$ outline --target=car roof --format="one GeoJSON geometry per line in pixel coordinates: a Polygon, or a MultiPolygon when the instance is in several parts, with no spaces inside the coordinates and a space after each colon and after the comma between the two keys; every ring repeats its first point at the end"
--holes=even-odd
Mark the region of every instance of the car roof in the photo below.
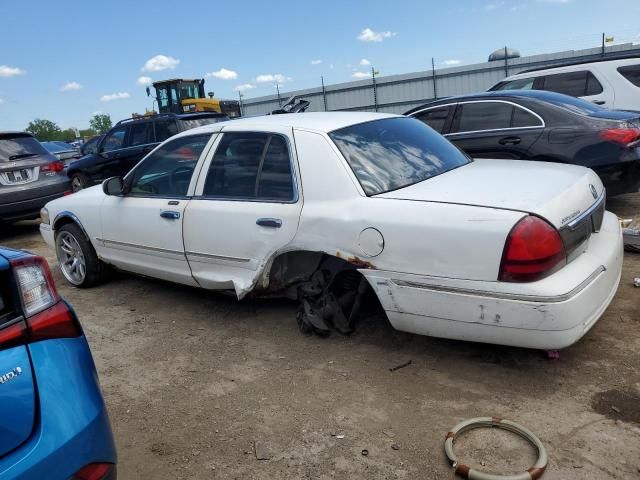
{"type": "Polygon", "coordinates": [[[553,73],[558,70],[567,69],[573,71],[578,71],[583,70],[590,66],[597,65],[608,65],[619,66],[634,65],[640,63],[640,55],[635,54],[616,57],[609,57],[581,60],[561,62],[554,64],[527,69],[503,79],[502,81],[507,81],[511,79],[526,78],[540,75],[548,73],[553,73]]]}
{"type": "Polygon", "coordinates": [[[388,118],[399,118],[399,115],[365,112],[306,112],[302,113],[257,116],[221,122],[196,128],[181,133],[180,135],[199,133],[205,133],[217,131],[226,126],[241,126],[253,129],[286,128],[295,128],[311,130],[326,133],[352,125],[388,118]]]}
{"type": "Polygon", "coordinates": [[[23,137],[34,137],[30,133],[21,131],[0,131],[0,138],[23,137]]]}
{"type": "Polygon", "coordinates": [[[555,100],[559,103],[568,96],[554,92],[539,90],[499,90],[497,91],[482,92],[472,94],[449,97],[427,103],[405,112],[406,116],[426,108],[451,103],[455,103],[468,100],[476,100],[507,99],[511,100],[516,99],[530,99],[542,101],[548,101],[555,100]]]}

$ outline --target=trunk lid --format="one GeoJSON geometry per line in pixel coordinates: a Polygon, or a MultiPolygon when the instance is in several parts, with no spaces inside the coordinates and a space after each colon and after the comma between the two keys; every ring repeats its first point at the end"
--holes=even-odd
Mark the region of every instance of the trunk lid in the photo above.
{"type": "Polygon", "coordinates": [[[57,161],[57,158],[51,154],[34,138],[31,135],[22,133],[6,133],[0,135],[0,189],[4,186],[13,186],[27,184],[35,182],[40,178],[41,167],[57,161]]]}
{"type": "Polygon", "coordinates": [[[14,283],[11,279],[10,265],[6,258],[0,254],[0,413],[0,457],[18,447],[29,438],[34,427],[36,403],[36,390],[34,384],[31,363],[27,349],[23,342],[17,344],[8,340],[12,329],[20,328],[20,321],[24,326],[24,322],[15,305],[17,298],[11,287],[14,283]]]}
{"type": "Polygon", "coordinates": [[[603,194],[604,188],[600,179],[592,170],[582,167],[555,163],[509,160],[478,159],[471,163],[427,180],[404,188],[378,195],[383,198],[461,204],[520,211],[541,216],[559,229],[569,224],[589,210],[603,194]]]}

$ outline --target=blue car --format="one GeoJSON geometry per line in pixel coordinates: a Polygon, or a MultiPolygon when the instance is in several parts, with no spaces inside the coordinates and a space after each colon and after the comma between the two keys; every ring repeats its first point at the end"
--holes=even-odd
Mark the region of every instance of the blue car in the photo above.
{"type": "Polygon", "coordinates": [[[0,479],[75,480],[114,480],[116,476],[116,450],[106,408],[100,391],[96,370],[88,344],[74,311],[57,293],[47,262],[43,258],[24,252],[0,247],[0,479]]]}

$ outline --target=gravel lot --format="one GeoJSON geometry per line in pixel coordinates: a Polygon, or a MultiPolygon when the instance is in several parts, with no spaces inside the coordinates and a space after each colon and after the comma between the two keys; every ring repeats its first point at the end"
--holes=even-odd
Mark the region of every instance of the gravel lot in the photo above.
{"type": "MultiPolygon", "coordinates": [[[[633,288],[633,278],[640,275],[640,254],[627,253],[619,292],[603,318],[585,338],[553,361],[536,351],[427,338],[394,331],[384,318],[366,318],[352,337],[334,335],[326,339],[301,336],[295,322],[296,305],[283,301],[238,301],[222,295],[118,273],[108,284],[89,290],[71,289],[55,267],[54,273],[60,292],[75,306],[93,350],[119,451],[119,479],[432,479],[453,478],[443,453],[444,434],[458,422],[469,417],[498,415],[526,425],[540,437],[550,453],[550,466],[543,479],[589,479],[640,478],[640,289],[633,288]],[[411,360],[412,364],[392,372],[388,369],[411,360]]],[[[459,441],[456,449],[465,462],[495,470],[517,472],[527,468],[535,455],[524,442],[499,431],[474,431],[459,441]]],[[[0,231],[0,244],[26,249],[43,255],[56,267],[55,255],[41,241],[36,222],[25,222],[0,231]]],[[[640,215],[640,194],[610,199],[608,208],[621,216],[640,215]]]]}

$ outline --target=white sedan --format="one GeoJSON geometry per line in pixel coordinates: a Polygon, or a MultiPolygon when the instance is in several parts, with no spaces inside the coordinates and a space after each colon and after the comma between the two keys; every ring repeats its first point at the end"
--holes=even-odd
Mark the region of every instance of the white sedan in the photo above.
{"type": "Polygon", "coordinates": [[[620,279],[623,255],[621,230],[617,218],[605,210],[605,192],[599,177],[589,169],[568,165],[509,160],[471,160],[441,136],[416,119],[374,113],[306,113],[249,118],[206,126],[171,137],[148,155],[124,178],[113,177],[99,186],[50,202],[42,212],[41,234],[56,251],[62,273],[71,284],[84,288],[101,282],[107,264],[131,272],[207,289],[234,291],[239,300],[247,295],[280,295],[300,299],[299,324],[304,331],[352,331],[358,311],[378,299],[395,329],[431,336],[543,349],[559,349],[577,342],[596,322],[613,298],[620,279]]]}

